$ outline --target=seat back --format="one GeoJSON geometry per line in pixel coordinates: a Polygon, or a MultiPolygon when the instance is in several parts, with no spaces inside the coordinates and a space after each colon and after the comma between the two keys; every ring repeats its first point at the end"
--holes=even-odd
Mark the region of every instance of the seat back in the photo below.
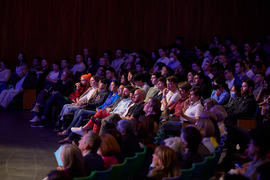
{"type": "Polygon", "coordinates": [[[161,138],[160,134],[156,134],[158,135],[155,137],[156,142],[155,140],[155,143],[157,146],[160,145],[160,138],[161,138]]]}
{"type": "Polygon", "coordinates": [[[224,148],[218,145],[215,151],[214,152],[216,156],[215,157],[213,161],[209,171],[208,178],[211,178],[212,177],[214,173],[220,157],[223,149],[224,148]]]}
{"type": "Polygon", "coordinates": [[[126,163],[126,158],[122,164],[114,165],[112,165],[112,169],[110,175],[109,174],[109,178],[108,180],[120,179],[120,178],[122,174],[123,169],[126,163]]]}
{"type": "Polygon", "coordinates": [[[189,169],[181,169],[181,173],[180,180],[191,180],[192,178],[193,172],[195,168],[194,164],[191,165],[193,166],[189,169]]]}
{"type": "Polygon", "coordinates": [[[109,178],[111,172],[113,167],[111,166],[108,170],[100,171],[96,171],[92,172],[92,174],[88,177],[91,178],[86,180],[104,180],[109,178]]]}
{"type": "Polygon", "coordinates": [[[256,120],[255,119],[251,120],[245,119],[238,119],[237,121],[237,125],[242,127],[248,130],[250,129],[254,129],[255,127],[256,120]]]}
{"type": "Polygon", "coordinates": [[[194,163],[195,169],[194,168],[192,179],[196,178],[200,178],[204,169],[204,167],[206,163],[206,159],[202,162],[198,163],[194,163]]]}
{"type": "Polygon", "coordinates": [[[136,153],[137,155],[136,165],[135,165],[133,170],[131,174],[132,176],[137,173],[140,172],[140,171],[142,167],[142,163],[144,162],[147,149],[145,148],[147,147],[145,147],[143,152],[138,152],[136,153]]]}
{"type": "Polygon", "coordinates": [[[136,164],[137,158],[138,158],[137,154],[133,157],[126,157],[125,160],[126,162],[123,168],[122,175],[120,179],[121,180],[123,180],[127,178],[127,177],[131,177],[131,174],[136,164]]]}
{"type": "Polygon", "coordinates": [[[214,159],[216,156],[215,152],[213,152],[212,156],[208,157],[205,157],[206,161],[203,171],[201,177],[201,179],[207,179],[208,175],[209,175],[209,171],[214,161],[214,159]]]}

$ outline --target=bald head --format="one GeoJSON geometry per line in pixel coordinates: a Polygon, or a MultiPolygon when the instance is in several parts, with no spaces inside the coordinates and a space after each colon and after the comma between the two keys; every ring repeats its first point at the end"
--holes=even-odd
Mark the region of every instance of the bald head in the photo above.
{"type": "Polygon", "coordinates": [[[137,89],[134,93],[134,101],[135,103],[139,103],[143,102],[146,96],[146,95],[145,91],[141,89],[137,89]]]}

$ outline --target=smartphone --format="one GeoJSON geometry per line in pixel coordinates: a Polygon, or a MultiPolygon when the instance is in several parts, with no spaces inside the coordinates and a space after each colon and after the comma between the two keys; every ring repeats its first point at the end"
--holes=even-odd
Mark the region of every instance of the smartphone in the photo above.
{"type": "Polygon", "coordinates": [[[244,168],[238,163],[236,163],[235,166],[240,168],[244,168]]]}

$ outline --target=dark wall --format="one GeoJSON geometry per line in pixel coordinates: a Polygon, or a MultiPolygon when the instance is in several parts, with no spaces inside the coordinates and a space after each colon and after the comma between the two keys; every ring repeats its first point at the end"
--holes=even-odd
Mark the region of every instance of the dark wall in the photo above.
{"type": "Polygon", "coordinates": [[[259,1],[237,0],[218,1],[216,0],[37,0],[1,0],[0,5],[0,30],[1,40],[0,49],[1,53],[0,58],[4,58],[10,60],[14,70],[18,52],[23,51],[27,54],[28,62],[32,62],[33,56],[38,55],[47,59],[51,62],[68,56],[74,64],[76,52],[82,53],[85,47],[89,47],[92,54],[100,58],[103,54],[104,50],[109,49],[114,51],[119,47],[136,51],[142,48],[150,52],[155,49],[161,46],[168,45],[175,41],[175,37],[181,35],[186,38],[185,46],[190,50],[194,50],[194,46],[200,45],[204,43],[211,43],[211,39],[214,34],[219,34],[224,41],[225,36],[230,35],[234,36],[237,43],[243,44],[247,41],[254,45],[257,40],[264,40],[266,33],[270,30],[269,15],[269,0],[263,0],[259,1]]]}

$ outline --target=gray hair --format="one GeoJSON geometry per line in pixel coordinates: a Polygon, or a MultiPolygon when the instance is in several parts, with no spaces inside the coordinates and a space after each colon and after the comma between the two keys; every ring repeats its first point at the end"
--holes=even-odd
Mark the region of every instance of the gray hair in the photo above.
{"type": "Polygon", "coordinates": [[[214,113],[217,117],[217,121],[219,122],[224,120],[227,116],[227,113],[225,109],[220,105],[216,105],[209,110],[214,113]]]}
{"type": "Polygon", "coordinates": [[[135,129],[135,125],[132,120],[125,119],[121,119],[123,120],[118,121],[118,129],[121,133],[124,129],[126,131],[126,135],[134,135],[136,131],[135,129]]]}
{"type": "Polygon", "coordinates": [[[171,137],[164,140],[165,145],[171,148],[176,152],[178,159],[182,159],[182,158],[185,153],[185,148],[186,148],[184,143],[180,137],[171,137]]]}

